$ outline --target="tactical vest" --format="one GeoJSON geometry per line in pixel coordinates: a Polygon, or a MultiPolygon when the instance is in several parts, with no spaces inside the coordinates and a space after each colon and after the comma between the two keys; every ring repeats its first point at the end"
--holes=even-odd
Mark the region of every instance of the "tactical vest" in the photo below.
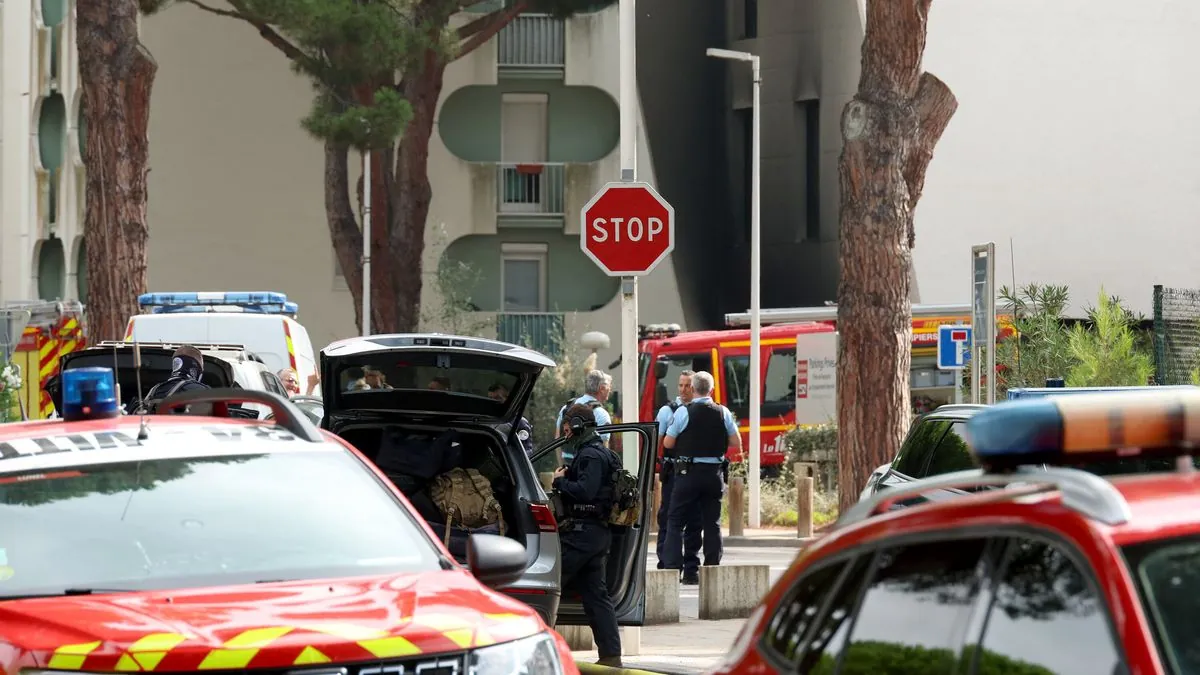
{"type": "Polygon", "coordinates": [[[676,439],[674,451],[676,457],[725,457],[728,445],[728,435],[725,428],[723,413],[723,408],[712,402],[692,402],[685,407],[688,412],[688,424],[676,439]]]}
{"type": "Polygon", "coordinates": [[[614,461],[610,451],[596,440],[587,443],[579,448],[565,474],[570,481],[579,477],[575,465],[586,450],[591,449],[593,456],[597,455],[606,464],[601,470],[601,486],[594,500],[588,503],[577,503],[564,493],[563,497],[569,517],[576,519],[608,521],[615,497],[613,476],[619,465],[614,461]]]}

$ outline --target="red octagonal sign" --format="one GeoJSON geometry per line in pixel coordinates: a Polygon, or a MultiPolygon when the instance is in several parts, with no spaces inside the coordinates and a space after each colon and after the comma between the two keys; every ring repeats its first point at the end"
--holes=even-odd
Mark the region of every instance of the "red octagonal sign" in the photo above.
{"type": "Polygon", "coordinates": [[[581,249],[610,276],[637,276],[649,274],[674,248],[674,208],[647,183],[613,182],[605,185],[583,208],[581,214],[581,249]]]}

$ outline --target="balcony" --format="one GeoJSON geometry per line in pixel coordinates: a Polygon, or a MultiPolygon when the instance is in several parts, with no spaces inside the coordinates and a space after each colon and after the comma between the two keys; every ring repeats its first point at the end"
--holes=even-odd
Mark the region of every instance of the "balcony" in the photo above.
{"type": "Polygon", "coordinates": [[[565,213],[565,166],[561,163],[524,163],[520,164],[496,164],[497,211],[499,222],[519,222],[523,225],[550,225],[561,226],[565,213]]]}
{"type": "Polygon", "coordinates": [[[546,78],[561,79],[565,69],[565,30],[564,21],[549,14],[521,14],[498,33],[498,68],[501,76],[520,78],[546,78]]]}
{"type": "Polygon", "coordinates": [[[552,313],[512,313],[502,312],[497,315],[497,339],[504,342],[521,345],[545,354],[555,360],[562,356],[565,337],[564,318],[562,314],[552,313]]]}

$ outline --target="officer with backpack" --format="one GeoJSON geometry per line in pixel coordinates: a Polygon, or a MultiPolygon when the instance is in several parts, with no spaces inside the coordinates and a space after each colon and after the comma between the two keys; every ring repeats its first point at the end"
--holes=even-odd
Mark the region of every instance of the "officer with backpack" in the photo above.
{"type": "MultiPolygon", "coordinates": [[[[564,420],[564,412],[573,405],[585,405],[593,410],[596,426],[606,426],[612,423],[611,414],[603,407],[611,392],[611,376],[598,370],[592,370],[586,375],[584,387],[585,391],[583,395],[568,401],[560,410],[555,425],[555,438],[559,438],[564,420]]],[[[563,461],[570,461],[571,457],[569,448],[563,448],[563,461]]],[[[607,443],[609,438],[609,434],[600,434],[602,442],[607,443]]]]}
{"type": "MultiPolygon", "coordinates": [[[[664,558],[665,535],[668,525],[667,521],[671,502],[672,479],[674,474],[674,453],[665,451],[663,445],[669,425],[676,410],[693,400],[692,377],[695,371],[683,370],[678,379],[678,395],[674,400],[662,406],[656,415],[659,437],[658,455],[661,461],[660,480],[661,498],[659,510],[656,516],[660,535],[656,540],[656,552],[658,559],[658,569],[665,569],[664,558]]],[[[701,527],[699,518],[694,517],[684,525],[684,549],[695,552],[700,550],[701,544],[701,527]]],[[[697,560],[694,566],[700,564],[697,560]]]]}
{"type": "Polygon", "coordinates": [[[614,606],[606,584],[607,556],[612,543],[610,521],[617,498],[616,478],[622,467],[620,457],[604,445],[595,430],[597,423],[595,409],[585,404],[574,404],[563,413],[559,433],[566,436],[574,458],[555,472],[552,488],[561,499],[560,532],[562,563],[561,588],[578,590],[598,649],[599,665],[621,667],[621,643],[614,606]]]}
{"type": "Polygon", "coordinates": [[[692,585],[699,583],[697,551],[693,547],[689,553],[683,541],[683,529],[693,513],[698,513],[703,531],[704,565],[719,565],[722,554],[720,518],[721,504],[725,489],[725,457],[730,447],[741,448],[741,440],[734,417],[728,409],[714,402],[711,397],[714,381],[710,373],[699,371],[691,378],[695,399],[676,410],[667,429],[664,444],[665,451],[674,451],[675,461],[664,551],[664,569],[682,569],[681,583],[692,585]]]}
{"type": "Polygon", "coordinates": [[[132,400],[127,409],[128,414],[135,414],[139,412],[156,413],[158,403],[174,394],[202,389],[206,390],[211,388],[201,381],[204,370],[204,360],[200,351],[191,345],[182,345],[174,351],[172,361],[172,370],[168,379],[152,387],[142,401],[132,400]]]}

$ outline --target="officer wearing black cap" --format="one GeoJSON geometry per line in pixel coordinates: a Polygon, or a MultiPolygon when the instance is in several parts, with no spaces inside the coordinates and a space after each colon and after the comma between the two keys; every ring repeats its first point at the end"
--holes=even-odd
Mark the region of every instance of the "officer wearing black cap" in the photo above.
{"type": "Polygon", "coordinates": [[[616,496],[614,476],[622,466],[620,457],[606,447],[596,431],[596,420],[592,408],[585,404],[574,404],[564,412],[560,432],[569,439],[564,447],[564,456],[569,452],[572,456],[570,463],[557,469],[552,485],[554,492],[561,498],[560,537],[562,549],[561,588],[579,591],[599,654],[599,665],[621,667],[621,643],[614,606],[606,584],[607,556],[612,543],[609,519],[616,496]]]}
{"type": "MultiPolygon", "coordinates": [[[[741,448],[741,440],[733,415],[727,408],[714,402],[711,397],[714,381],[711,373],[700,371],[691,377],[695,399],[676,410],[668,427],[664,441],[665,452],[673,451],[675,456],[673,483],[664,550],[663,568],[682,570],[682,584],[698,584],[698,552],[693,548],[690,552],[682,539],[684,525],[698,512],[703,534],[704,565],[719,565],[722,555],[722,548],[720,520],[721,504],[725,489],[725,458],[729,447],[741,448]]],[[[690,537],[687,544],[694,545],[690,537]]]]}
{"type": "Polygon", "coordinates": [[[204,359],[200,351],[193,346],[184,345],[177,348],[173,354],[172,363],[172,371],[168,379],[152,387],[142,401],[131,401],[127,410],[131,415],[143,410],[147,412],[155,412],[157,403],[175,394],[200,389],[211,389],[201,381],[204,370],[204,359]]]}

